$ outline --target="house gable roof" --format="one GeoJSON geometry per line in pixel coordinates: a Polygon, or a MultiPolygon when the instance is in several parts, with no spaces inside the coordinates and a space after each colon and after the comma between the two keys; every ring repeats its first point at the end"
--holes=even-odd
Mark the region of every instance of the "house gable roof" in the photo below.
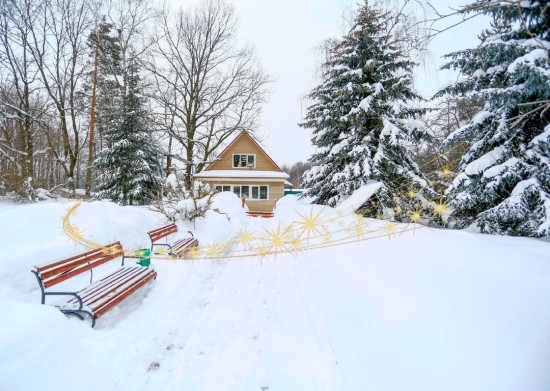
{"type": "Polygon", "coordinates": [[[251,170],[283,172],[283,171],[273,160],[259,143],[253,138],[251,134],[246,131],[241,131],[219,154],[217,160],[209,164],[203,171],[235,169],[232,166],[232,155],[235,153],[252,153],[256,154],[256,168],[251,170]],[[227,165],[228,161],[231,166],[227,165]]]}

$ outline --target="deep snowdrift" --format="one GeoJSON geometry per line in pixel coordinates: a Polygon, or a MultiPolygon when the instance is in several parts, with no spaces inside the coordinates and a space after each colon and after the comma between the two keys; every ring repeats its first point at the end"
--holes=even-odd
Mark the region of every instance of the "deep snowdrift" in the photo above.
{"type": "MultiPolygon", "coordinates": [[[[30,269],[37,264],[86,250],[66,237],[61,221],[71,203],[56,202],[27,205],[0,205],[0,236],[3,250],[0,259],[0,390],[263,390],[547,390],[550,385],[550,244],[538,240],[492,236],[424,228],[398,235],[276,256],[184,261],[152,259],[159,278],[151,285],[98,320],[95,330],[85,321],[66,317],[53,307],[39,305],[39,289],[30,269]]],[[[104,244],[119,239],[128,250],[148,245],[146,231],[164,224],[163,216],[141,207],[121,207],[105,202],[83,203],[73,221],[87,237],[104,244]]],[[[245,218],[236,201],[226,196],[215,205],[227,216],[212,212],[193,229],[202,244],[235,236],[246,226],[250,232],[262,232],[313,210],[286,197],[279,205],[275,219],[245,218]]],[[[192,223],[180,223],[181,233],[194,228],[192,223]]],[[[334,231],[341,230],[341,221],[334,221],[334,231]]]]}

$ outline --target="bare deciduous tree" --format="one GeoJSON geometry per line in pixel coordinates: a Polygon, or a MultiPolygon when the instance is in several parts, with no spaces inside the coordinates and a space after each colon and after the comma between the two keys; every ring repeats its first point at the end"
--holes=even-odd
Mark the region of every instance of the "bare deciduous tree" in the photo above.
{"type": "Polygon", "coordinates": [[[0,155],[12,164],[12,174],[15,181],[21,183],[29,178],[34,178],[33,158],[34,152],[33,136],[35,119],[32,106],[33,80],[36,74],[36,68],[29,50],[29,27],[34,9],[34,2],[27,0],[16,1],[2,0],[0,4],[0,64],[2,68],[3,79],[0,95],[0,113],[3,118],[2,125],[2,136],[0,136],[0,155]]]}
{"type": "MultiPolygon", "coordinates": [[[[202,169],[206,161],[212,158],[212,153],[234,133],[243,129],[253,130],[267,93],[266,86],[269,82],[268,76],[261,71],[252,49],[236,47],[237,22],[233,8],[222,1],[208,0],[192,10],[181,10],[172,17],[168,12],[164,12],[151,54],[147,67],[152,73],[155,87],[154,98],[159,108],[158,120],[171,137],[182,146],[184,158],[195,162],[197,172],[202,169]]],[[[187,168],[187,178],[191,175],[192,168],[190,164],[187,168]]]]}
{"type": "MultiPolygon", "coordinates": [[[[109,0],[107,12],[108,20],[117,30],[118,34],[117,39],[120,48],[121,66],[124,71],[130,67],[127,65],[133,63],[142,56],[148,47],[147,37],[149,33],[147,30],[151,21],[160,14],[151,4],[150,0],[109,0]]],[[[123,80],[117,80],[118,84],[124,89],[127,84],[127,72],[123,72],[123,80]]],[[[117,75],[113,71],[112,75],[117,75]]]]}
{"type": "Polygon", "coordinates": [[[87,0],[49,0],[42,2],[37,11],[35,23],[30,26],[30,33],[31,37],[30,50],[37,67],[39,76],[44,89],[56,112],[56,129],[47,127],[46,131],[53,153],[65,172],[69,189],[74,193],[75,185],[74,178],[80,153],[84,146],[81,123],[86,121],[80,115],[80,111],[77,105],[77,93],[83,73],[83,58],[85,54],[87,33],[91,23],[91,14],[87,0]],[[61,133],[62,139],[62,148],[58,151],[55,139],[57,131],[61,133]]]}
{"type": "Polygon", "coordinates": [[[309,162],[302,162],[300,161],[290,166],[284,165],[281,166],[281,169],[289,175],[289,182],[296,188],[300,188],[301,184],[301,179],[304,173],[312,168],[313,164],[309,162]]]}

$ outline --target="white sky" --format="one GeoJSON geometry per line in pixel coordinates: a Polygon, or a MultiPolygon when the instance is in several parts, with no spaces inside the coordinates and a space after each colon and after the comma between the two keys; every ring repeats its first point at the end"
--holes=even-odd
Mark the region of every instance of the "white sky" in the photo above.
{"type": "MultiPolygon", "coordinates": [[[[311,131],[298,126],[306,112],[306,106],[303,98],[317,83],[315,76],[318,65],[318,49],[324,40],[331,37],[340,37],[345,33],[342,20],[343,14],[357,7],[358,0],[226,0],[235,5],[239,19],[239,29],[243,40],[253,46],[265,71],[276,80],[271,86],[272,92],[269,102],[265,105],[257,134],[263,145],[278,164],[290,164],[308,159],[313,152],[313,148],[310,143],[311,131]]],[[[478,44],[477,37],[483,26],[487,25],[486,20],[478,18],[442,34],[434,40],[430,47],[433,53],[427,60],[425,66],[417,71],[417,89],[428,98],[441,86],[449,82],[450,76],[448,72],[437,72],[437,68],[443,63],[440,58],[443,54],[464,48],[474,47],[478,44]]],[[[440,11],[448,11],[450,5],[455,7],[468,1],[432,0],[440,11]]]]}

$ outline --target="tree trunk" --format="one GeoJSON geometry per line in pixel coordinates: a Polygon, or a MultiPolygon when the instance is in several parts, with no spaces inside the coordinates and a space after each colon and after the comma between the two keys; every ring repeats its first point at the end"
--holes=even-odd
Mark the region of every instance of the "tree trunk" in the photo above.
{"type": "Polygon", "coordinates": [[[93,155],[94,147],[94,142],[95,116],[96,91],[97,81],[97,64],[98,60],[99,48],[97,42],[96,43],[94,62],[94,69],[92,87],[91,105],[90,122],[89,132],[88,155],[88,163],[86,168],[85,191],[86,196],[90,196],[91,192],[92,184],[92,177],[93,167],[94,153],[93,155]]]}

